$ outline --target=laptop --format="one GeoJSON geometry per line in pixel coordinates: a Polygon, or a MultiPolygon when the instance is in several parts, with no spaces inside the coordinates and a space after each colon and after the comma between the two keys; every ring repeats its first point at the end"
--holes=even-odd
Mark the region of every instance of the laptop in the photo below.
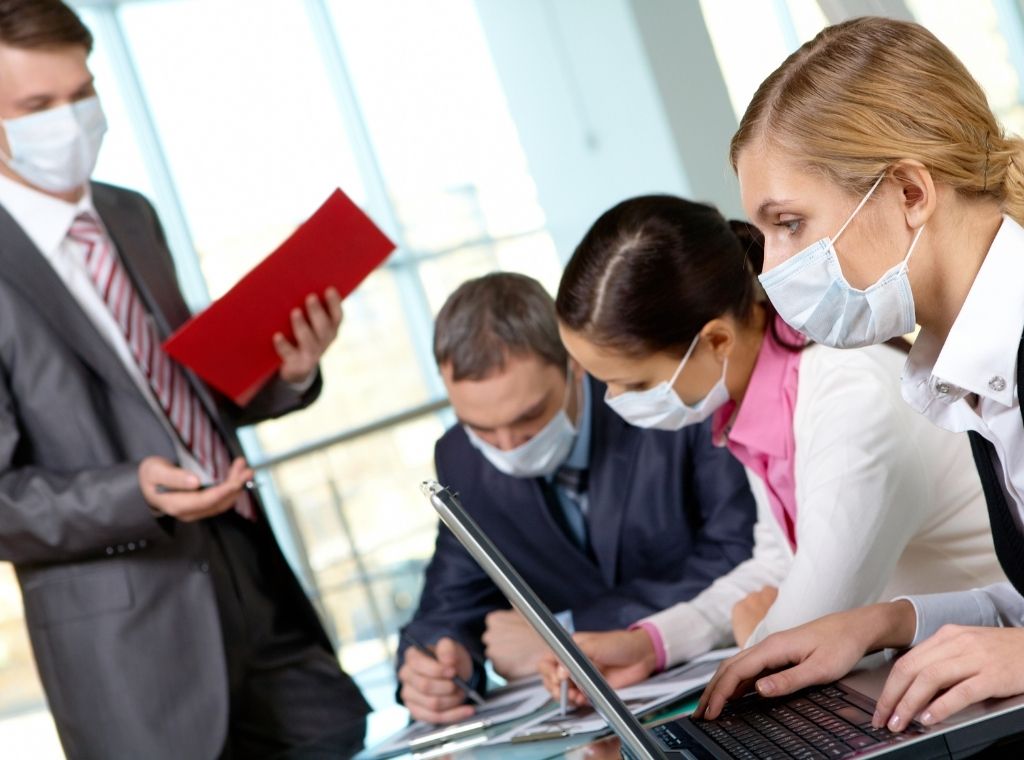
{"type": "Polygon", "coordinates": [[[731,703],[715,722],[685,718],[646,728],[634,716],[544,604],[463,508],[456,494],[435,481],[426,481],[420,487],[441,519],[512,604],[545,641],[620,740],[624,754],[636,760],[682,758],[689,760],[766,760],[770,759],[817,760],[821,758],[966,758],[994,749],[1002,739],[1024,732],[1024,695],[978,704],[929,729],[915,723],[900,735],[871,727],[870,721],[889,669],[883,657],[866,658],[858,670],[837,682],[804,690],[787,697],[768,699],[752,694],[731,703]]]}

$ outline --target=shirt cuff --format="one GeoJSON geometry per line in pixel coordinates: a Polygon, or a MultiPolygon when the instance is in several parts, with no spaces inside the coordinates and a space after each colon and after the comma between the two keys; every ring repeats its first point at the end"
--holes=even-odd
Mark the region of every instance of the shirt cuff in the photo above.
{"type": "MultiPolygon", "coordinates": [[[[665,667],[672,667],[732,642],[731,627],[723,614],[720,625],[711,620],[692,601],[678,604],[639,621],[650,623],[656,628],[662,639],[665,655],[665,667]]],[[[707,611],[714,615],[714,608],[707,611]]]]}
{"type": "Polygon", "coordinates": [[[998,627],[1000,623],[998,614],[990,599],[979,589],[967,591],[896,597],[893,601],[906,600],[914,607],[916,619],[916,631],[910,647],[916,646],[936,633],[943,625],[950,624],[973,626],[998,627]]]}
{"type": "Polygon", "coordinates": [[[648,635],[655,653],[656,660],[655,665],[655,672],[660,672],[665,669],[667,660],[665,647],[663,639],[659,630],[655,624],[646,620],[642,620],[630,626],[628,630],[642,630],[648,635]]]}
{"type": "Polygon", "coordinates": [[[315,381],[320,368],[318,367],[311,372],[307,378],[299,382],[288,382],[287,385],[295,392],[299,395],[301,395],[311,388],[315,381]]]}

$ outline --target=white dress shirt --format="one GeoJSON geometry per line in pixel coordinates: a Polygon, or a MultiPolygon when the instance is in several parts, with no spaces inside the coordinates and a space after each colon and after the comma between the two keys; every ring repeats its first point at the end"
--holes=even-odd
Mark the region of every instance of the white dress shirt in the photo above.
{"type": "Polygon", "coordinates": [[[795,555],[767,502],[763,484],[751,476],[758,512],[753,555],[691,600],[647,618],[660,632],[669,666],[731,642],[731,608],[746,595],[769,585],[779,587],[778,598],[747,644],[823,615],[903,594],[969,588],[1002,578],[989,532],[986,506],[966,437],[941,431],[908,408],[900,396],[899,374],[905,357],[884,345],[848,352],[813,344],[802,353],[794,414],[797,551],[795,555]]]}
{"type": "Polygon", "coordinates": [[[67,236],[74,219],[83,212],[89,212],[99,221],[88,187],[84,196],[78,203],[71,203],[40,192],[0,175],[0,204],[14,219],[50,265],[100,334],[110,346],[173,441],[180,466],[197,474],[205,483],[213,476],[196,461],[177,435],[133,356],[123,332],[96,288],[86,268],[84,247],[67,236]]]}
{"type": "MultiPolygon", "coordinates": [[[[1024,229],[1009,217],[1005,217],[944,344],[923,330],[905,367],[902,385],[903,395],[909,405],[940,427],[956,432],[975,431],[993,444],[999,459],[1007,503],[1016,507],[1012,515],[1019,528],[1024,524],[1024,429],[1017,392],[1016,373],[1017,356],[1024,324],[1024,229]]],[[[918,613],[914,645],[935,633],[943,624],[1024,626],[1024,599],[1005,581],[990,587],[964,592],[910,598],[918,613]]]]}

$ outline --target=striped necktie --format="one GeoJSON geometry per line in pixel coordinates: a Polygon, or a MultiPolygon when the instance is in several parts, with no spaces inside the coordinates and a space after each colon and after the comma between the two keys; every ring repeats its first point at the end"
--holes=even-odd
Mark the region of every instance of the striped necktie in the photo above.
{"type": "MultiPolygon", "coordinates": [[[[206,409],[192,389],[183,371],[162,349],[159,336],[111,242],[93,215],[84,212],[74,220],[67,237],[82,247],[88,273],[121,330],[139,369],[151,388],[154,396],[180,440],[200,465],[218,482],[227,476],[231,460],[229,449],[206,409]]],[[[234,507],[244,518],[256,520],[255,503],[249,493],[243,491],[234,507]]]]}
{"type": "Polygon", "coordinates": [[[582,548],[586,547],[588,542],[586,518],[587,502],[588,470],[566,466],[561,466],[554,476],[554,483],[567,497],[571,505],[567,505],[564,500],[559,499],[565,518],[576,544],[582,548]]]}

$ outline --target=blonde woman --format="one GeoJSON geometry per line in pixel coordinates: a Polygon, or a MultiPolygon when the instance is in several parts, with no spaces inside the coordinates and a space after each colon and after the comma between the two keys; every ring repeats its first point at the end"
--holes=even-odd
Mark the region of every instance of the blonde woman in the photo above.
{"type": "Polygon", "coordinates": [[[1024,141],[1004,134],[989,108],[984,93],[959,60],[929,32],[916,24],[864,17],[826,29],[791,56],[759,87],[732,142],[732,163],[739,176],[744,208],[765,235],[765,272],[760,278],[769,298],[789,325],[819,342],[841,348],[878,344],[919,324],[922,330],[903,373],[902,395],[911,406],[944,429],[968,432],[988,502],[995,547],[1010,582],[966,592],[912,597],[832,615],[767,639],[724,665],[703,696],[697,713],[715,719],[727,699],[752,684],[765,696],[777,696],[844,675],[865,652],[888,647],[914,647],[894,665],[873,722],[899,732],[914,718],[929,726],[982,699],[1024,693],[1024,426],[1018,394],[1024,371],[1024,141]]]}

